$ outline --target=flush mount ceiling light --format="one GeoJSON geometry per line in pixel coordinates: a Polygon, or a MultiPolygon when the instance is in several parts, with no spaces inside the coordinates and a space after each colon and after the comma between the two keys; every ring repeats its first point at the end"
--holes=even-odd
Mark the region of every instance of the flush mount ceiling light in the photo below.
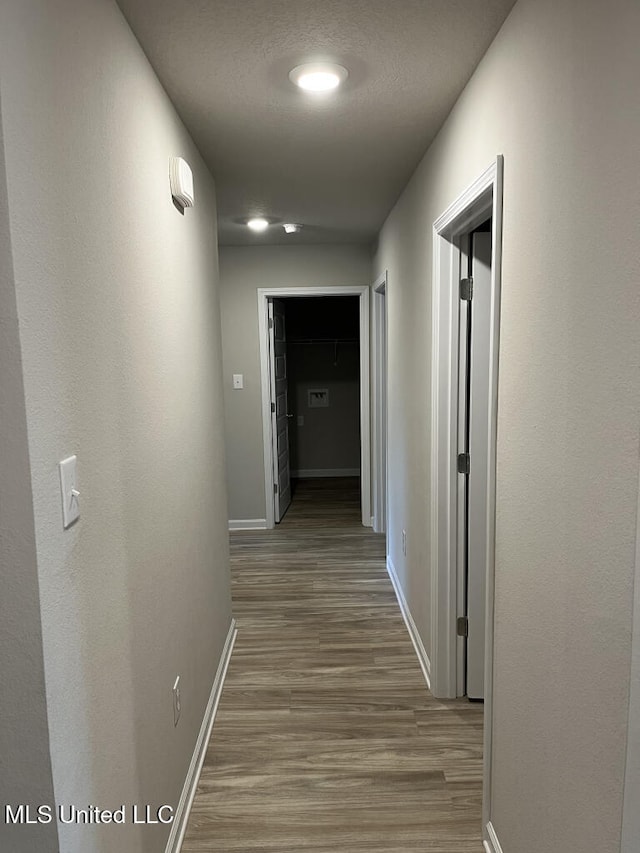
{"type": "Polygon", "coordinates": [[[247,220],[247,226],[255,232],[263,232],[269,227],[269,223],[267,219],[259,217],[255,218],[247,220]]]}
{"type": "Polygon", "coordinates": [[[300,88],[311,93],[324,93],[334,90],[348,78],[348,70],[340,65],[332,63],[306,63],[293,68],[289,74],[289,79],[300,88]]]}
{"type": "Polygon", "coordinates": [[[287,234],[296,233],[300,232],[301,226],[297,224],[291,223],[284,223],[283,226],[284,230],[287,234]]]}

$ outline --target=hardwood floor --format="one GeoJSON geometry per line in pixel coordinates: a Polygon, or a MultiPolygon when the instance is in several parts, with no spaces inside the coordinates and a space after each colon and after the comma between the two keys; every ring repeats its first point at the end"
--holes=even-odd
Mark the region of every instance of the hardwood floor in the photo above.
{"type": "Polygon", "coordinates": [[[233,596],[238,635],[182,849],[183,853],[251,853],[262,850],[277,853],[345,853],[425,851],[429,853],[481,853],[482,706],[462,700],[444,703],[434,699],[427,689],[385,569],[383,538],[360,526],[358,480],[300,480],[291,508],[275,531],[232,533],[233,596]]]}

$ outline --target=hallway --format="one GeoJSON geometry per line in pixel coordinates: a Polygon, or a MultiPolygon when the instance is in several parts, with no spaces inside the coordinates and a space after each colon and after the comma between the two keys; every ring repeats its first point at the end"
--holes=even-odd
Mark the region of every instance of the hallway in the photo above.
{"type": "Polygon", "coordinates": [[[477,853],[481,852],[482,707],[465,701],[440,703],[429,695],[385,569],[383,538],[360,526],[358,480],[300,480],[289,512],[275,531],[234,533],[231,538],[233,602],[238,634],[182,849],[183,853],[257,851],[332,853],[429,851],[433,853],[477,853]]]}

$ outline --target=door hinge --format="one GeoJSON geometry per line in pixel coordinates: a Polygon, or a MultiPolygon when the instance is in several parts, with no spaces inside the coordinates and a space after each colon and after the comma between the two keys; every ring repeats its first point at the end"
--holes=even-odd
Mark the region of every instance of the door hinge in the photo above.
{"type": "Polygon", "coordinates": [[[464,616],[457,618],[457,635],[461,637],[468,637],[468,618],[464,616]]]}
{"type": "Polygon", "coordinates": [[[473,297],[473,279],[471,276],[467,278],[461,279],[460,284],[460,299],[466,301],[471,301],[473,297]]]}
{"type": "Polygon", "coordinates": [[[470,457],[469,453],[459,453],[457,459],[457,467],[458,473],[465,474],[469,474],[470,468],[470,457]]]}
{"type": "Polygon", "coordinates": [[[274,413],[276,412],[276,405],[273,401],[271,404],[271,412],[274,413]]]}
{"type": "Polygon", "coordinates": [[[275,482],[274,484],[274,494],[277,494],[278,492],[278,486],[275,482]]]}
{"type": "Polygon", "coordinates": [[[268,328],[271,329],[273,328],[273,319],[271,318],[269,318],[268,323],[268,328]]]}

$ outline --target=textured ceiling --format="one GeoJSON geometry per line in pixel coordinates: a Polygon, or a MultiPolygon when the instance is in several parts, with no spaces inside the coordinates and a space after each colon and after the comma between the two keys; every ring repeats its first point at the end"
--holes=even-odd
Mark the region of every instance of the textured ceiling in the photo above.
{"type": "Polygon", "coordinates": [[[118,0],[122,10],[216,179],[221,244],[328,242],[364,242],[371,241],[512,6],[515,0],[118,0]],[[349,69],[349,78],[338,92],[318,98],[302,93],[287,78],[291,67],[318,58],[335,60],[349,69]],[[259,235],[252,234],[239,221],[258,214],[280,221],[302,223],[303,232],[287,237],[279,226],[259,235]]]}

